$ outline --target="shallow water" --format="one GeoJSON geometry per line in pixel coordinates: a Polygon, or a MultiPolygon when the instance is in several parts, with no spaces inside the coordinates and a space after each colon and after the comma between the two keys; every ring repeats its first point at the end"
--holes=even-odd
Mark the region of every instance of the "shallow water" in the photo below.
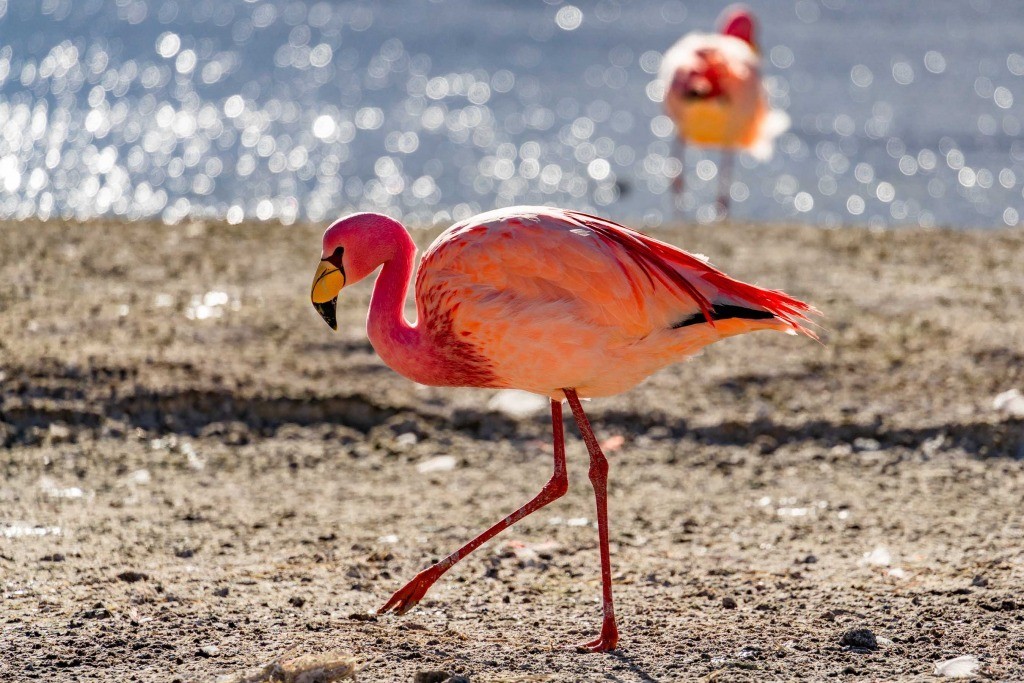
{"type": "MultiPolygon", "coordinates": [[[[191,216],[323,221],[349,210],[382,210],[415,221],[446,221],[498,206],[542,202],[589,209],[639,225],[656,225],[673,216],[668,189],[679,165],[669,155],[673,127],[662,115],[655,75],[661,55],[684,31],[709,29],[720,8],[694,2],[587,3],[577,7],[555,1],[512,4],[493,1],[334,3],[303,1],[125,0],[0,0],[0,216],[158,216],[170,222],[191,216]]],[[[797,220],[821,224],[1000,226],[1018,224],[1024,207],[1024,140],[1021,136],[1024,96],[1024,9],[1016,2],[800,0],[786,3],[749,2],[759,16],[768,89],[774,104],[787,110],[794,123],[765,165],[741,156],[732,187],[734,217],[755,220],[797,220]]],[[[713,219],[719,155],[692,149],[687,156],[685,215],[704,222],[713,219]]]]}

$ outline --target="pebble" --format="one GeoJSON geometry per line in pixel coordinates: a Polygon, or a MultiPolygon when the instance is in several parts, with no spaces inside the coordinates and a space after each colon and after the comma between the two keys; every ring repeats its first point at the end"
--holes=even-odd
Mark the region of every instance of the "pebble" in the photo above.
{"type": "Polygon", "coordinates": [[[973,655],[966,655],[935,664],[935,674],[951,678],[966,678],[974,676],[981,667],[981,663],[977,657],[973,655]]]}
{"type": "Polygon", "coordinates": [[[449,471],[455,468],[457,461],[455,457],[450,455],[444,455],[427,459],[417,464],[416,468],[418,472],[422,474],[438,472],[449,471]]]}
{"type": "Polygon", "coordinates": [[[843,633],[840,639],[840,645],[851,648],[853,651],[862,650],[873,651],[878,649],[878,644],[875,636],[872,631],[866,628],[859,628],[855,629],[851,629],[843,633]]]}
{"type": "Polygon", "coordinates": [[[436,670],[418,671],[414,676],[413,683],[469,683],[469,679],[464,676],[456,674],[452,674],[446,671],[436,670]]]}
{"type": "Polygon", "coordinates": [[[204,645],[198,649],[198,654],[203,657],[213,657],[219,654],[219,648],[215,645],[204,645]]]}
{"type": "Polygon", "coordinates": [[[888,566],[891,562],[892,559],[890,551],[884,546],[878,546],[863,555],[863,563],[874,566],[888,566]]]}
{"type": "Polygon", "coordinates": [[[992,405],[994,410],[1004,413],[1012,417],[1024,417],[1024,395],[1017,389],[1010,389],[995,396],[992,405]]]}
{"type": "Polygon", "coordinates": [[[523,419],[531,416],[546,408],[549,402],[547,398],[524,391],[508,389],[500,391],[492,397],[488,403],[488,408],[516,419],[523,419]]]}
{"type": "Polygon", "coordinates": [[[148,580],[149,576],[145,573],[131,570],[118,573],[117,578],[122,581],[128,583],[134,583],[139,581],[148,580]]]}
{"type": "Polygon", "coordinates": [[[881,450],[881,444],[878,440],[870,438],[864,438],[862,437],[854,439],[853,446],[856,451],[863,452],[871,452],[881,450]]]}
{"type": "Polygon", "coordinates": [[[301,655],[288,658],[282,657],[258,668],[232,675],[222,676],[216,679],[217,683],[331,683],[345,679],[354,679],[359,668],[358,660],[348,655],[338,652],[325,652],[327,653],[301,655]]]}
{"type": "Polygon", "coordinates": [[[736,600],[731,597],[724,597],[722,600],[722,607],[726,609],[737,609],[737,604],[736,600]]]}
{"type": "Polygon", "coordinates": [[[87,610],[81,613],[80,617],[87,619],[106,619],[111,617],[112,613],[101,604],[97,603],[93,609],[87,610]]]}

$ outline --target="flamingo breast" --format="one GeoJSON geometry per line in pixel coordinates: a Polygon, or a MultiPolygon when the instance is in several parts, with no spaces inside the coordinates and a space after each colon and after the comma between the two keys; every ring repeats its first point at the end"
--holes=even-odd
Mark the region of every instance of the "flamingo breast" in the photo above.
{"type": "Polygon", "coordinates": [[[682,39],[665,54],[660,76],[666,84],[665,109],[678,125],[680,136],[694,144],[731,148],[750,148],[758,141],[762,123],[768,111],[760,81],[759,58],[748,43],[735,37],[717,34],[690,34],[682,39]],[[707,97],[686,84],[707,83],[707,97]]]}

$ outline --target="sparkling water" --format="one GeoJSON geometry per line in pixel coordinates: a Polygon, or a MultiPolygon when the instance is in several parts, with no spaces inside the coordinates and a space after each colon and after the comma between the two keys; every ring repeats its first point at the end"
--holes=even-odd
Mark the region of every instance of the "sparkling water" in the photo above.
{"type": "MultiPolygon", "coordinates": [[[[721,7],[701,1],[592,2],[465,0],[347,3],[280,0],[0,0],[0,217],[159,217],[171,223],[190,217],[322,222],[352,210],[377,210],[417,223],[446,222],[503,205],[547,203],[587,209],[643,227],[682,217],[703,222],[714,219],[720,157],[716,151],[689,149],[685,166],[688,191],[681,207],[672,207],[670,184],[683,168],[671,154],[674,131],[660,104],[663,85],[655,80],[661,55],[684,32],[710,29],[721,7]]],[[[843,224],[985,226],[1016,225],[1024,208],[1024,6],[1013,0],[896,3],[880,0],[750,1],[758,17],[767,91],[773,104],[788,111],[793,123],[767,164],[740,156],[731,187],[733,215],[740,219],[843,224]]]]}

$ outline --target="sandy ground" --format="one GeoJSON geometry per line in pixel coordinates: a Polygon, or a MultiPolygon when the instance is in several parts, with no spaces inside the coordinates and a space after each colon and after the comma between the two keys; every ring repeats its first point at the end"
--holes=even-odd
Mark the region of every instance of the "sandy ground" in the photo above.
{"type": "Polygon", "coordinates": [[[319,255],[319,230],[302,226],[0,224],[0,680],[209,681],[284,657],[333,651],[353,655],[362,663],[361,681],[410,681],[421,671],[459,672],[473,681],[933,680],[937,662],[974,654],[985,680],[1024,680],[1024,417],[992,408],[994,396],[1024,384],[1024,232],[865,231],[731,225],[660,233],[740,277],[805,297],[827,313],[822,343],[769,332],[726,341],[625,395],[588,406],[599,435],[610,446],[612,549],[622,648],[611,654],[580,654],[562,647],[595,636],[600,618],[597,540],[586,453],[569,424],[571,493],[468,557],[435,586],[418,609],[403,617],[369,615],[419,570],[530,498],[550,475],[550,429],[545,411],[518,419],[491,405],[495,392],[419,388],[391,372],[374,356],[362,330],[370,284],[346,290],[338,334],[331,334],[308,303],[308,284],[319,255]],[[843,634],[862,627],[873,632],[878,649],[853,648],[843,634]]]}

